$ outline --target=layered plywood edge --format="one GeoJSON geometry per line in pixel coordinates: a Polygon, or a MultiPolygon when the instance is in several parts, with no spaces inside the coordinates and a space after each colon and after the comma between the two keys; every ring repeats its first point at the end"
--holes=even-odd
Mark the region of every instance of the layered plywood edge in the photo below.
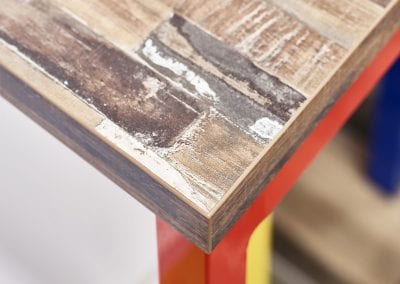
{"type": "Polygon", "coordinates": [[[175,1],[60,0],[55,1],[37,0],[2,0],[0,11],[0,93],[35,120],[205,251],[210,253],[329,108],[364,68],[400,25],[400,0],[277,1],[273,0],[175,1]]]}

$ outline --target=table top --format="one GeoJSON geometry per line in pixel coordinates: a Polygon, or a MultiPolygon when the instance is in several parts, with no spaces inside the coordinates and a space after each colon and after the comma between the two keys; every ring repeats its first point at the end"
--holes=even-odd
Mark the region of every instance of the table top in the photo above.
{"type": "Polygon", "coordinates": [[[0,94],[14,104],[205,251],[211,251],[248,207],[307,135],[385,43],[400,25],[400,0],[226,0],[222,1],[170,0],[86,0],[3,0],[0,9],[0,94]]]}

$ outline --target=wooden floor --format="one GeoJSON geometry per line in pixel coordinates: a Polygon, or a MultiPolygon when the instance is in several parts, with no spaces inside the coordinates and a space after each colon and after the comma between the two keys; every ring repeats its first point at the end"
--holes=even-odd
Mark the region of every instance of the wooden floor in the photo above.
{"type": "Polygon", "coordinates": [[[205,251],[210,252],[235,223],[323,116],[364,69],[400,26],[400,0],[204,0],[87,0],[34,0],[28,1],[2,0],[0,12],[0,94],[14,104],[91,163],[120,186],[205,251]]]}
{"type": "Polygon", "coordinates": [[[347,283],[375,283],[396,284],[400,283],[400,197],[394,198],[387,198],[381,195],[374,186],[366,178],[364,168],[366,156],[365,143],[348,131],[344,131],[335,138],[318,157],[300,179],[295,188],[282,203],[276,213],[276,225],[279,231],[302,251],[309,255],[320,264],[337,277],[347,283]]]}

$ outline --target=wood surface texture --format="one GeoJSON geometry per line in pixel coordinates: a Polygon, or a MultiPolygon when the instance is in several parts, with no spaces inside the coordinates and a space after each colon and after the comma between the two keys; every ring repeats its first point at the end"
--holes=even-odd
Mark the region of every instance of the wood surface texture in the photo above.
{"type": "Polygon", "coordinates": [[[345,283],[363,283],[367,284],[382,283],[393,284],[400,283],[400,247],[399,243],[400,221],[400,196],[389,198],[385,196],[369,181],[365,171],[365,163],[367,156],[366,143],[350,131],[342,131],[321,153],[302,176],[275,213],[277,229],[294,243],[296,247],[310,256],[334,275],[345,283]]]}
{"type": "Polygon", "coordinates": [[[213,249],[334,102],[353,81],[400,25],[400,0],[300,0],[225,0],[221,1],[169,0],[90,0],[86,1],[70,0],[2,0],[0,11],[0,93],[69,146],[205,251],[213,249]]]}

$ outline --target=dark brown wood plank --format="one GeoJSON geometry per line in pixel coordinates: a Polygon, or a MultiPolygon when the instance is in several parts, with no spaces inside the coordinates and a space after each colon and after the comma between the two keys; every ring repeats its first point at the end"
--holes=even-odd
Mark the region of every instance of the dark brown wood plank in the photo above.
{"type": "Polygon", "coordinates": [[[206,245],[209,244],[207,231],[209,226],[207,218],[199,212],[192,209],[190,204],[185,200],[180,199],[177,195],[165,188],[155,179],[122,155],[116,149],[105,142],[63,111],[47,100],[39,93],[23,82],[13,74],[0,66],[0,95],[5,98],[70,148],[94,166],[105,175],[127,191],[131,195],[174,227],[191,241],[206,251],[211,249],[206,245]]]}
{"type": "Polygon", "coordinates": [[[140,139],[145,144],[161,147],[171,146],[176,138],[199,115],[197,111],[186,106],[184,102],[180,101],[176,96],[184,99],[185,95],[160,76],[103,40],[78,22],[55,8],[40,1],[32,1],[32,6],[21,6],[14,17],[7,17],[5,12],[0,19],[0,38],[14,46],[22,53],[36,63],[67,88],[72,90],[117,124],[140,139]]]}

